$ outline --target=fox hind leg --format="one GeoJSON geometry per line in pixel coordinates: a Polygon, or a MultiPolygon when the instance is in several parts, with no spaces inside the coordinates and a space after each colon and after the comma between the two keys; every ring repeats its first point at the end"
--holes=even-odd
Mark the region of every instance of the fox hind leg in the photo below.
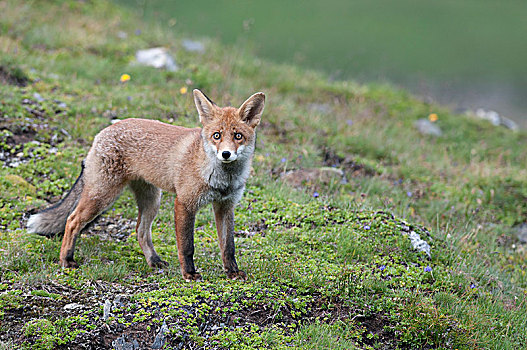
{"type": "Polygon", "coordinates": [[[60,254],[59,263],[62,267],[69,268],[75,268],[79,266],[74,259],[75,244],[79,234],[84,227],[102,213],[106,208],[112,204],[115,199],[120,193],[123,186],[113,186],[110,190],[107,188],[97,188],[97,193],[90,193],[88,186],[85,186],[81,194],[79,202],[67,219],[60,254]]]}
{"type": "Polygon", "coordinates": [[[135,197],[138,207],[138,216],[136,230],[139,244],[145,256],[147,262],[152,268],[169,266],[167,262],[162,260],[157,253],[154,248],[151,235],[151,229],[152,223],[157,214],[160,205],[161,195],[161,190],[155,186],[141,180],[131,181],[130,186],[135,197]]]}

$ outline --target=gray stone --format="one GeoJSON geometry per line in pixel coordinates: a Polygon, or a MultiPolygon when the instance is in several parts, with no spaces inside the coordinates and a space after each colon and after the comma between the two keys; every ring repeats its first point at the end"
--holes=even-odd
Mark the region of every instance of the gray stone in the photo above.
{"type": "Polygon", "coordinates": [[[308,108],[312,111],[316,113],[324,114],[328,114],[332,112],[332,106],[326,103],[312,103],[308,105],[308,108]]]}
{"type": "Polygon", "coordinates": [[[513,227],[513,232],[514,236],[518,239],[521,244],[526,244],[527,242],[527,223],[524,223],[517,226],[513,227]]]}
{"type": "Polygon", "coordinates": [[[140,348],[139,344],[136,340],[132,338],[131,341],[127,342],[126,339],[125,335],[122,335],[122,336],[116,339],[112,342],[112,346],[117,350],[139,350],[140,348]]]}
{"type": "Polygon", "coordinates": [[[414,125],[420,133],[421,133],[425,135],[442,136],[442,132],[439,126],[431,122],[430,120],[426,119],[420,119],[416,121],[415,121],[414,125]]]}
{"type": "Polygon", "coordinates": [[[70,135],[65,129],[61,128],[60,131],[61,133],[68,137],[70,137],[70,135]]]}
{"type": "Polygon", "coordinates": [[[500,124],[501,122],[501,125],[511,130],[516,131],[519,129],[518,124],[514,121],[505,117],[501,117],[500,124]]]}
{"type": "Polygon", "coordinates": [[[169,331],[169,329],[164,320],[163,323],[159,331],[156,336],[154,341],[151,347],[151,349],[161,349],[165,344],[166,339],[166,335],[169,331]]]}
{"type": "Polygon", "coordinates": [[[117,295],[113,302],[113,308],[120,308],[126,305],[120,300],[122,299],[122,295],[118,294],[120,295],[117,295]]]}
{"type": "Polygon", "coordinates": [[[183,47],[186,51],[199,53],[201,54],[205,52],[205,45],[201,42],[188,39],[184,39],[182,42],[183,47]]]}

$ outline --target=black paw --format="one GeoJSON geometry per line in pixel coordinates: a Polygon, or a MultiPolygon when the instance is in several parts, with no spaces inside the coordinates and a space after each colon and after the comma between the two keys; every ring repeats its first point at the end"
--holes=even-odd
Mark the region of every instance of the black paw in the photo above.
{"type": "Polygon", "coordinates": [[[169,263],[163,260],[158,256],[154,256],[150,258],[148,262],[149,266],[153,268],[164,268],[170,265],[169,264],[169,263]]]}
{"type": "Polygon", "coordinates": [[[201,281],[203,280],[201,275],[200,274],[195,272],[193,273],[189,273],[183,272],[185,273],[182,273],[183,278],[188,282],[195,281],[201,281]]]}
{"type": "Polygon", "coordinates": [[[240,280],[245,281],[247,280],[247,276],[246,273],[240,270],[239,270],[235,272],[227,272],[227,276],[229,279],[236,280],[240,280]]]}
{"type": "Polygon", "coordinates": [[[59,261],[59,265],[64,268],[78,268],[79,266],[80,265],[76,262],[71,258],[72,259],[64,259],[59,261]]]}

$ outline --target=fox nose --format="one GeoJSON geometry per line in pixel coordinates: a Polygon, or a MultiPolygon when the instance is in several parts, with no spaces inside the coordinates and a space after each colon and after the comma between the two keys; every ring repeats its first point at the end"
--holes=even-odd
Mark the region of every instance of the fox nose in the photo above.
{"type": "Polygon", "coordinates": [[[222,153],[222,157],[225,159],[229,159],[231,155],[231,152],[227,151],[223,151],[222,153]]]}

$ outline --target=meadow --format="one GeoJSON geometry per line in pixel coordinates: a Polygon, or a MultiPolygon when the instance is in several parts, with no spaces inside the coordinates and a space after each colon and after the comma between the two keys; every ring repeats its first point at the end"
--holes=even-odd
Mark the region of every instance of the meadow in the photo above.
{"type": "Polygon", "coordinates": [[[201,39],[205,53],[187,51],[182,42],[193,34],[144,21],[126,8],[100,0],[81,2],[72,0],[30,1],[1,0],[0,5],[0,249],[0,349],[109,349],[134,348],[195,349],[323,348],[338,349],[519,349],[527,346],[526,244],[517,233],[527,214],[526,131],[515,132],[419,99],[391,85],[330,79],[328,75],[292,65],[276,64],[256,56],[244,47],[226,46],[213,39],[201,39]],[[171,266],[155,271],[146,265],[134,231],[137,209],[129,190],[93,225],[83,233],[75,251],[79,269],[61,269],[57,263],[61,239],[27,234],[25,227],[28,215],[60,199],[79,175],[81,162],[97,132],[118,118],[142,117],[194,128],[199,122],[190,91],[200,88],[220,105],[238,105],[254,92],[263,91],[268,95],[251,176],[244,197],[235,211],[237,260],[249,277],[246,282],[227,280],[222,270],[211,208],[203,208],[196,220],[196,264],[205,281],[189,284],[180,277],[173,221],[173,196],[166,193],[152,231],[156,250],[171,266]],[[174,72],[133,64],[136,50],[160,46],[167,48],[180,68],[174,72]],[[442,131],[442,136],[423,135],[413,126],[418,119],[432,120],[442,131]],[[315,169],[342,175],[301,180],[299,171],[315,169]],[[410,239],[418,235],[430,245],[430,254],[414,249],[410,239]],[[285,173],[293,176],[295,184],[285,181],[285,173]]]}

